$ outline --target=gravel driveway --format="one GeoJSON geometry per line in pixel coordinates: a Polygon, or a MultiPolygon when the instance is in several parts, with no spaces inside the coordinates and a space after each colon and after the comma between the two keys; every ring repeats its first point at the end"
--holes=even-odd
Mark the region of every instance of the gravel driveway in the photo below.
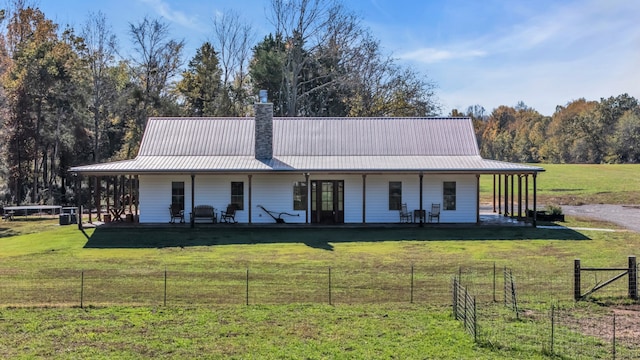
{"type": "Polygon", "coordinates": [[[597,204],[591,204],[589,205],[572,206],[566,205],[562,206],[563,213],[568,215],[584,217],[611,222],[633,231],[640,232],[640,205],[619,205],[597,204]]]}

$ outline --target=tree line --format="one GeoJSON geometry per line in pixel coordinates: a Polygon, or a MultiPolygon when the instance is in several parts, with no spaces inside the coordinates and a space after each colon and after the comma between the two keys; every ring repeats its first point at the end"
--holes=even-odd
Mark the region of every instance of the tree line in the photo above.
{"type": "MultiPolygon", "coordinates": [[[[266,88],[276,116],[371,117],[414,116],[420,117],[438,115],[441,111],[434,82],[410,66],[402,65],[381,47],[380,43],[362,23],[361,19],[340,0],[268,0],[267,14],[273,27],[269,33],[258,36],[253,26],[232,10],[213,18],[210,25],[211,40],[200,45],[192,58],[184,60],[185,41],[172,37],[169,25],[161,20],[148,17],[128,24],[126,39],[118,39],[105,15],[100,12],[89,14],[79,28],[58,25],[28,0],[11,0],[0,13],[0,203],[68,203],[73,196],[68,169],[76,165],[134,158],[148,118],[154,116],[251,116],[258,91],[266,88]],[[131,49],[126,55],[119,49],[131,49]]],[[[465,113],[455,110],[449,115],[473,117],[481,150],[485,157],[520,162],[637,162],[638,103],[626,94],[597,102],[579,100],[558,108],[552,117],[543,116],[522,104],[513,108],[501,106],[487,116],[480,105],[470,106],[465,113]]]]}
{"type": "Polygon", "coordinates": [[[470,116],[473,120],[482,157],[513,162],[528,163],[640,163],[640,106],[637,99],[625,93],[596,101],[588,101],[582,98],[570,102],[564,106],[557,106],[553,116],[544,116],[521,102],[514,107],[500,106],[487,115],[481,105],[470,106],[465,113],[454,109],[450,115],[457,116],[470,116]]]}
{"type": "Polygon", "coordinates": [[[183,61],[185,41],[172,37],[169,25],[161,20],[147,17],[129,24],[126,45],[122,46],[105,15],[99,12],[90,14],[80,28],[59,26],[28,0],[10,0],[8,7],[0,12],[0,136],[2,140],[0,162],[0,203],[67,203],[73,193],[70,189],[68,169],[74,165],[133,158],[136,154],[148,118],[154,116],[246,116],[251,114],[258,90],[267,88],[277,116],[425,116],[437,114],[439,110],[432,81],[412,68],[398,64],[362,24],[360,19],[339,0],[270,0],[269,15],[274,29],[260,40],[249,23],[232,10],[211,20],[211,41],[204,42],[187,62],[183,61]],[[131,49],[130,54],[122,55],[121,48],[131,49]]]}

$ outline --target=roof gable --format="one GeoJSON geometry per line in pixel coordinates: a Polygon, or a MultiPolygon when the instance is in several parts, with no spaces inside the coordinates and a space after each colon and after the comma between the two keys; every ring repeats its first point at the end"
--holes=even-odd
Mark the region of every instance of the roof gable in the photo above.
{"type": "MultiPolygon", "coordinates": [[[[479,152],[472,123],[469,118],[273,118],[273,156],[280,156],[477,156],[479,152]]],[[[254,118],[149,118],[138,156],[254,156],[254,118]]]]}

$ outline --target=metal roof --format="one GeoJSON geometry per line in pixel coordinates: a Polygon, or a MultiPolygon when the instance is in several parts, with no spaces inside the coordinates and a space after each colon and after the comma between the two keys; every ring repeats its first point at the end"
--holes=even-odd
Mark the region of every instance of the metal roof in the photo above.
{"type": "Polygon", "coordinates": [[[473,125],[469,118],[273,118],[273,160],[259,160],[254,157],[255,140],[254,136],[255,120],[251,118],[151,118],[148,122],[137,159],[75,167],[69,171],[92,174],[123,174],[176,172],[183,173],[194,173],[284,171],[386,172],[397,171],[446,172],[532,172],[545,171],[539,167],[481,159],[479,153],[473,125]]]}
{"type": "MultiPolygon", "coordinates": [[[[471,120],[467,118],[273,118],[273,154],[285,156],[294,155],[300,156],[407,155],[433,156],[438,155],[478,155],[479,153],[471,120]]],[[[183,156],[231,155],[235,156],[254,156],[254,118],[149,118],[138,156],[178,155],[183,156]]]]}

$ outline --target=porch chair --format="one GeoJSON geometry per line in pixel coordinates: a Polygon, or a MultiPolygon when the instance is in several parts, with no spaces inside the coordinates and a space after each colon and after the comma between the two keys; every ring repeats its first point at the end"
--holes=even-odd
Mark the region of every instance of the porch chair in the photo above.
{"type": "Polygon", "coordinates": [[[433,219],[437,218],[439,224],[440,216],[440,204],[434,204],[432,203],[431,207],[431,211],[429,211],[428,216],[428,221],[431,222],[432,222],[433,219]]]}
{"type": "Polygon", "coordinates": [[[221,215],[220,220],[221,222],[230,223],[238,223],[235,219],[236,206],[233,204],[229,204],[227,207],[226,211],[221,211],[221,215]]]}
{"type": "Polygon", "coordinates": [[[411,213],[407,210],[407,206],[406,203],[402,203],[404,204],[401,204],[401,209],[399,214],[401,223],[404,222],[409,223],[412,221],[412,217],[411,213]]]}
{"type": "Polygon", "coordinates": [[[171,204],[169,208],[170,214],[170,223],[174,224],[176,219],[180,219],[180,223],[184,223],[185,222],[184,217],[184,210],[182,210],[179,204],[171,204]]]}

